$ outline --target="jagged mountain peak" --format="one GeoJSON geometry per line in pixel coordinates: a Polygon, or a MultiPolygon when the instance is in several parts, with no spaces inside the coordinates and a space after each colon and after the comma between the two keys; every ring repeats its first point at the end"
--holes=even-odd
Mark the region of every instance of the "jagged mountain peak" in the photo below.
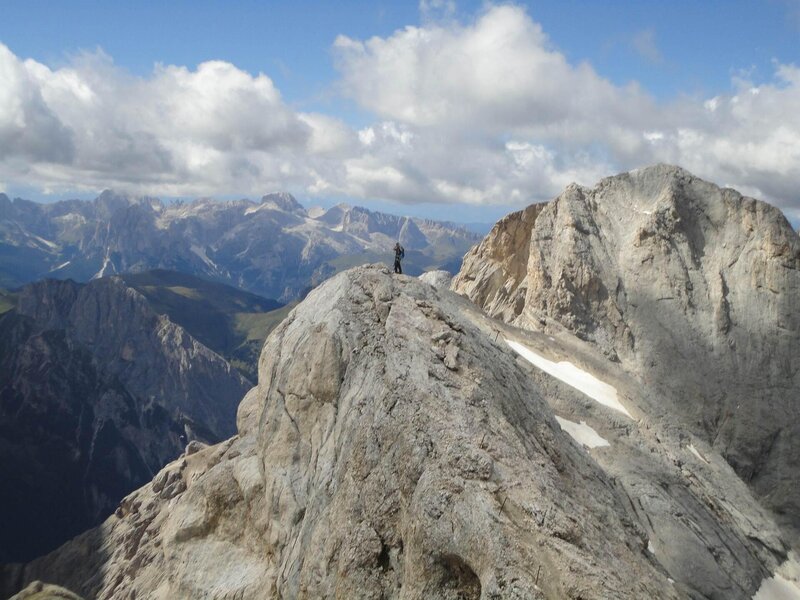
{"type": "Polygon", "coordinates": [[[164,207],[160,199],[154,197],[135,195],[124,192],[120,192],[110,189],[106,189],[99,194],[94,201],[97,205],[102,207],[107,210],[111,211],[131,206],[137,206],[146,207],[156,211],[161,211],[164,207]]]}
{"type": "Polygon", "coordinates": [[[305,208],[295,199],[293,195],[287,192],[273,192],[263,196],[261,199],[261,206],[270,206],[282,211],[304,215],[306,214],[305,208]]]}
{"type": "Polygon", "coordinates": [[[767,504],[778,511],[786,525],[800,531],[800,503],[791,491],[794,468],[786,458],[800,452],[795,400],[800,392],[800,356],[796,349],[800,326],[800,240],[778,208],[695,177],[680,167],[659,165],[607,178],[591,188],[571,186],[550,203],[531,206],[502,220],[482,243],[469,252],[452,286],[495,316],[528,329],[548,332],[567,331],[584,339],[664,396],[664,405],[652,408],[661,414],[683,415],[690,430],[715,446],[767,504]]]}
{"type": "Polygon", "coordinates": [[[312,216],[287,192],[265,195],[259,204],[249,200],[218,201],[205,199],[161,205],[157,200],[133,199],[107,191],[96,202],[70,201],[42,204],[19,200],[0,208],[0,243],[10,248],[0,256],[0,286],[15,287],[43,277],[72,278],[81,282],[112,273],[137,272],[160,268],[214,278],[267,297],[290,301],[344,265],[391,258],[392,242],[400,237],[409,252],[407,265],[411,273],[438,266],[455,272],[466,249],[477,240],[477,236],[449,226],[425,223],[375,212],[332,209],[312,216]],[[17,257],[25,255],[24,265],[17,257]]]}

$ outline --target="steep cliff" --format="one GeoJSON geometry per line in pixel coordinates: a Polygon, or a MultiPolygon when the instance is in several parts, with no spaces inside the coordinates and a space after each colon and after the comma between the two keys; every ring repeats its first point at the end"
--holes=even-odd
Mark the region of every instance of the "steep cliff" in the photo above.
{"type": "Polygon", "coordinates": [[[249,384],[222,358],[192,338],[185,330],[153,311],[145,298],[116,279],[101,279],[86,285],[49,280],[27,286],[19,291],[17,308],[0,316],[0,477],[0,561],[29,560],[97,523],[111,513],[124,495],[150,479],[162,466],[180,454],[190,439],[216,442],[233,434],[236,406],[249,384]]]}
{"type": "Polygon", "coordinates": [[[800,240],[778,208],[701,180],[680,168],[660,165],[604,179],[592,189],[571,185],[555,200],[506,217],[468,257],[452,286],[494,316],[532,330],[554,333],[565,329],[588,341],[645,385],[652,400],[647,413],[697,435],[718,450],[788,526],[800,528],[800,503],[796,491],[800,454],[800,253],[800,240]]]}

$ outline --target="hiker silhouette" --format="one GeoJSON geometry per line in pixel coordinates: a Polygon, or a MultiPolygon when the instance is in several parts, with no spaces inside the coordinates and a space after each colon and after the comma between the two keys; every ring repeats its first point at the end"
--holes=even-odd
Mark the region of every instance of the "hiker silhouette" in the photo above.
{"type": "Polygon", "coordinates": [[[394,248],[395,253],[394,268],[394,272],[398,274],[402,274],[402,270],[401,261],[404,257],[404,248],[397,242],[394,248]]]}

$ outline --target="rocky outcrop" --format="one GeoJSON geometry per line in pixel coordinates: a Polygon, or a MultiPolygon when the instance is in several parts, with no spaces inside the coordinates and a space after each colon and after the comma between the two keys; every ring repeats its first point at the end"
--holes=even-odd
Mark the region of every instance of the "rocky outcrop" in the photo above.
{"type": "Polygon", "coordinates": [[[105,524],[25,568],[23,581],[47,571],[52,580],[97,598],[241,597],[456,598],[503,597],[531,598],[565,596],[638,598],[670,593],[666,578],[646,559],[638,533],[629,521],[611,482],[559,430],[542,400],[507,350],[494,344],[431,287],[406,277],[391,277],[386,269],[368,268],[340,274],[313,292],[268,339],[261,357],[259,386],[246,395],[239,409],[239,435],[228,442],[186,456],[169,466],[151,483],[127,498],[105,524]],[[592,567],[600,562],[615,565],[608,572],[592,567]],[[602,529],[589,525],[598,520],[609,525],[602,529]]]}
{"type": "Polygon", "coordinates": [[[82,600],[80,597],[61,587],[43,583],[39,581],[35,581],[28,586],[23,590],[11,597],[9,600],[82,600]]]}
{"type": "Polygon", "coordinates": [[[162,466],[180,454],[190,439],[217,442],[234,433],[236,406],[249,385],[224,359],[192,338],[185,330],[152,310],[143,296],[117,279],[101,279],[86,285],[48,280],[27,286],[18,292],[18,308],[0,316],[0,481],[0,561],[28,560],[51,549],[109,516],[124,495],[149,480],[162,466]]]}
{"type": "Polygon", "coordinates": [[[433,286],[445,289],[449,289],[452,280],[452,276],[449,272],[442,270],[436,270],[434,271],[429,271],[419,276],[419,279],[433,286]]]}
{"type": "Polygon", "coordinates": [[[294,300],[345,265],[349,266],[377,260],[391,261],[394,242],[400,239],[408,251],[407,271],[416,274],[430,268],[446,268],[455,273],[466,250],[479,240],[478,236],[452,224],[390,215],[355,207],[335,207],[323,213],[310,214],[288,193],[267,194],[257,203],[245,200],[221,202],[206,200],[165,204],[156,199],[128,197],[105,190],[94,202],[70,201],[42,204],[16,199],[0,198],[0,287],[14,287],[46,277],[83,281],[116,274],[163,269],[198,275],[284,301],[294,300]]]}
{"type": "MultiPolygon", "coordinates": [[[[143,487],[125,498],[106,522],[32,564],[0,569],[0,581],[10,592],[37,578],[55,582],[93,598],[334,598],[721,598],[748,599],[787,556],[787,547],[775,525],[725,463],[703,445],[707,463],[687,465],[685,440],[658,425],[616,416],[606,407],[597,408],[606,425],[602,430],[619,454],[591,454],[560,429],[551,407],[572,402],[576,410],[592,402],[575,398],[572,388],[541,376],[520,360],[499,335],[538,348],[547,339],[488,319],[461,297],[375,265],[341,273],[311,293],[268,338],[260,359],[259,385],[248,393],[239,406],[236,437],[215,446],[194,445],[143,487]]],[[[620,370],[609,374],[634,414],[647,405],[642,398],[629,402],[639,384],[620,370]]],[[[591,348],[553,339],[552,346],[598,366],[600,359],[591,348]]]]}
{"type": "Polygon", "coordinates": [[[452,287],[496,317],[530,329],[554,333],[565,330],[588,341],[644,384],[653,400],[647,411],[651,418],[661,418],[699,437],[719,451],[787,525],[800,528],[800,504],[796,492],[800,446],[800,422],[797,417],[800,374],[800,240],[778,208],[698,179],[680,168],[660,165],[605,179],[592,189],[573,185],[549,204],[532,206],[501,221],[481,245],[469,254],[452,287]]]}
{"type": "Polygon", "coordinates": [[[527,293],[526,269],[532,231],[537,217],[547,204],[534,204],[521,211],[512,213],[500,220],[482,242],[472,247],[464,257],[462,268],[455,277],[452,283],[453,289],[467,296],[491,315],[509,322],[513,321],[522,311],[527,293]]]}

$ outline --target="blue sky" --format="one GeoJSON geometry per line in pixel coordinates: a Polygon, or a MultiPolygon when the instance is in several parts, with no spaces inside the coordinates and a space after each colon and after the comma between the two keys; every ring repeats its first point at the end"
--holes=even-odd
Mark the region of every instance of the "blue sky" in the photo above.
{"type": "MultiPolygon", "coordinates": [[[[594,176],[634,167],[636,155],[658,160],[674,158],[720,184],[731,184],[780,204],[794,219],[800,200],[791,191],[800,173],[784,164],[755,164],[724,149],[767,127],[782,128],[782,107],[791,106],[798,83],[790,76],[777,76],[781,68],[800,65],[800,4],[797,0],[632,2],[547,1],[497,5],[475,2],[226,2],[58,2],[0,1],[0,42],[8,48],[15,69],[29,59],[48,67],[52,76],[74,71],[87,83],[99,73],[113,73],[115,94],[124,95],[136,81],[156,85],[155,65],[185,67],[191,75],[205,61],[223,61],[255,80],[260,72],[269,78],[280,98],[275,107],[285,121],[311,114],[335,120],[341,145],[311,165],[302,162],[300,149],[275,148],[268,134],[254,159],[251,150],[234,158],[225,150],[237,144],[202,141],[215,156],[225,155],[230,170],[256,174],[245,185],[240,178],[217,176],[204,185],[184,183],[176,173],[139,181],[133,168],[122,178],[81,153],[80,131],[68,138],[64,158],[24,153],[0,163],[0,181],[7,190],[37,197],[91,196],[96,189],[110,185],[163,196],[212,195],[219,197],[256,194],[262,180],[265,192],[276,186],[288,188],[308,204],[351,198],[353,202],[439,216],[457,215],[464,220],[494,219],[505,211],[554,194],[570,176],[589,186],[594,176]],[[406,26],[439,34],[438,49],[458,55],[481,30],[491,39],[489,16],[497,12],[498,31],[519,33],[518,42],[491,54],[501,65],[510,60],[525,70],[524,54],[543,50],[544,66],[525,88],[498,91],[538,107],[539,113],[506,119],[497,113],[517,109],[478,90],[486,78],[464,83],[468,88],[429,89],[408,99],[409,111],[390,99],[374,101],[374,90],[387,88],[383,75],[398,53],[411,57],[403,72],[427,56],[415,37],[400,35],[406,26]],[[709,148],[722,148],[713,158],[699,157],[697,148],[627,148],[625,141],[609,142],[602,130],[571,138],[549,132],[541,116],[553,108],[535,89],[555,85],[547,79],[552,57],[564,59],[563,86],[589,79],[585,89],[556,88],[550,101],[565,93],[617,96],[594,107],[598,121],[620,118],[611,104],[641,116],[615,125],[660,143],[691,128],[702,133],[709,148]],[[741,128],[733,140],[700,119],[700,107],[719,97],[722,105],[760,86],[775,96],[743,117],[734,110],[716,125],[741,128]],[[419,117],[428,106],[452,101],[460,111],[459,101],[474,104],[461,121],[452,121],[445,112],[419,117]],[[453,161],[465,165],[463,170],[444,168],[449,159],[431,148],[460,148],[453,161]],[[536,177],[503,171],[529,164],[534,155],[539,173],[536,177]],[[369,153],[343,140],[367,131],[369,153]],[[477,119],[499,122],[466,136],[464,130],[477,119]],[[515,180],[514,186],[494,186],[491,178],[515,180]],[[336,173],[346,171],[351,180],[338,180],[336,173]],[[372,38],[381,44],[357,49],[372,38]],[[762,111],[776,111],[765,124],[762,111]],[[336,39],[349,39],[354,45],[336,44],[336,39]],[[770,177],[782,178],[779,184],[767,185],[770,177]]],[[[20,97],[41,95],[61,130],[75,129],[68,110],[35,73],[33,88],[20,97]]],[[[397,98],[450,70],[441,64],[436,71],[409,74],[397,98]]],[[[789,136],[761,140],[760,156],[778,155],[796,132],[791,122],[789,136]]],[[[177,155],[185,140],[172,138],[160,144],[171,164],[189,164],[177,155]]],[[[586,114],[565,115],[562,128],[585,130],[586,114]]],[[[159,137],[159,127],[151,131],[126,132],[127,136],[159,137]]],[[[50,145],[47,130],[29,144],[39,147],[50,145]]],[[[122,117],[111,115],[96,127],[100,133],[122,117]]],[[[326,121],[325,140],[334,135],[326,121]]],[[[197,137],[189,145],[199,153],[197,137]]]]}

